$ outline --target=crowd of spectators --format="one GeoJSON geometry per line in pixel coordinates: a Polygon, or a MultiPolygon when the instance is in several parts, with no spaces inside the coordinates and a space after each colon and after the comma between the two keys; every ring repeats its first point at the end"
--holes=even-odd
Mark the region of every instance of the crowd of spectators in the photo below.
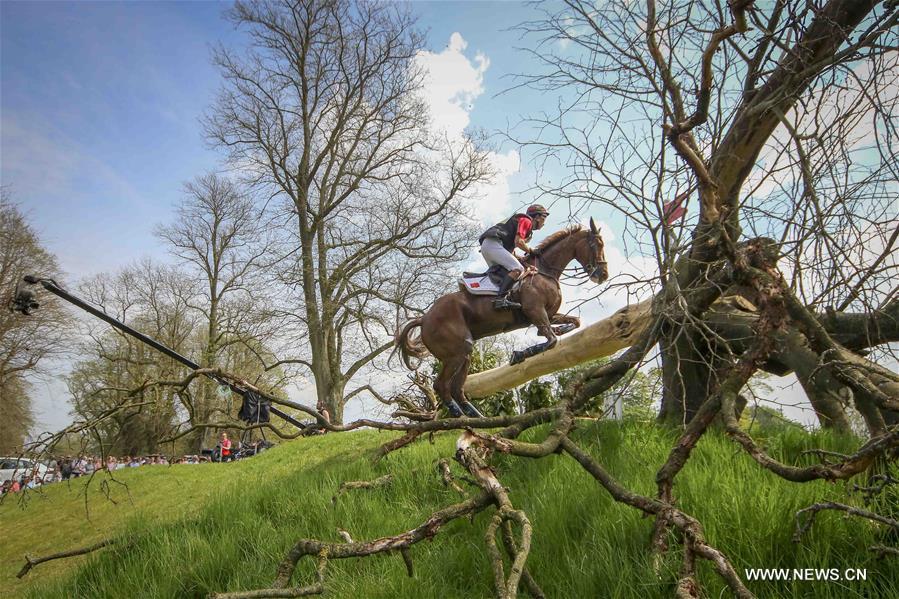
{"type": "Polygon", "coordinates": [[[154,454],[142,456],[107,456],[105,460],[100,457],[91,455],[65,456],[43,461],[32,470],[17,471],[11,480],[4,481],[0,489],[0,496],[10,493],[15,493],[24,489],[90,475],[104,471],[113,472],[121,469],[157,465],[182,464],[198,464],[206,462],[225,462],[253,455],[274,445],[264,440],[243,444],[239,441],[232,442],[223,431],[215,450],[204,450],[202,455],[185,455],[170,458],[161,454],[154,454]]]}
{"type": "Polygon", "coordinates": [[[213,461],[209,456],[187,455],[170,459],[160,453],[146,456],[108,456],[104,462],[100,457],[84,455],[54,458],[44,462],[46,468],[42,474],[37,470],[18,473],[11,479],[3,482],[0,488],[0,495],[18,492],[26,488],[32,489],[44,484],[65,481],[83,476],[88,476],[104,470],[112,472],[126,468],[132,468],[155,465],[184,464],[196,464],[213,461]]]}

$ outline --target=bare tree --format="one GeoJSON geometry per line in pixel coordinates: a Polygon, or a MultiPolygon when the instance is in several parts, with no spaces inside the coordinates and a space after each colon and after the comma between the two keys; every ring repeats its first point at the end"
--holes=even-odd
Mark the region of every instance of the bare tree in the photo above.
{"type": "MultiPolygon", "coordinates": [[[[184,198],[178,207],[176,221],[156,228],[156,235],[167,243],[169,250],[198,280],[197,295],[188,302],[189,306],[201,315],[205,336],[199,364],[206,368],[223,367],[221,353],[230,346],[264,338],[271,330],[261,331],[270,324],[260,269],[272,261],[273,237],[267,232],[251,197],[235,183],[219,175],[210,173],[186,184],[184,198]]],[[[197,422],[208,422],[219,400],[215,395],[215,385],[207,380],[194,396],[194,417],[197,422]]],[[[210,429],[200,428],[197,440],[198,450],[205,446],[210,429]]]]}
{"type": "MultiPolygon", "coordinates": [[[[863,324],[869,335],[852,349],[862,350],[897,338],[879,333],[890,328],[896,269],[895,154],[895,121],[897,62],[894,46],[896,14],[890,4],[848,2],[808,3],[779,2],[761,8],[747,2],[733,3],[733,14],[715,3],[610,2],[598,7],[574,0],[522,28],[543,40],[534,52],[548,67],[545,72],[527,77],[525,83],[543,89],[571,91],[572,104],[557,114],[539,116],[529,121],[542,135],[519,139],[544,161],[560,159],[573,166],[569,177],[544,192],[575,199],[575,211],[602,203],[625,215],[624,237],[636,252],[657,257],[658,273],[650,288],[662,291],[667,306],[661,344],[665,381],[661,419],[686,425],[721,382],[719,374],[751,341],[739,313],[729,322],[720,303],[713,323],[703,317],[706,307],[688,298],[719,274],[718,289],[706,303],[721,295],[743,295],[751,311],[761,298],[750,282],[723,275],[724,261],[740,243],[744,230],[771,242],[752,242],[787,273],[790,291],[836,335],[837,322],[863,324]],[[665,204],[677,198],[699,210],[682,226],[671,219],[665,204]]],[[[791,334],[765,364],[772,373],[796,372],[824,427],[848,428],[845,407],[855,394],[825,367],[805,336],[791,334]]],[[[882,430],[874,409],[868,406],[870,428],[882,430]]]]}
{"type": "MultiPolygon", "coordinates": [[[[244,428],[237,418],[239,405],[230,391],[221,394],[218,385],[206,383],[206,377],[185,373],[185,366],[103,323],[90,321],[79,353],[86,357],[76,364],[68,380],[79,428],[88,437],[86,441],[99,450],[135,453],[158,450],[163,443],[189,442],[194,452],[204,448],[205,430],[244,428]]],[[[206,327],[210,311],[202,299],[205,282],[174,266],[155,264],[147,260],[113,275],[101,275],[81,283],[81,294],[109,314],[185,356],[199,363],[209,346],[206,327]]],[[[286,378],[279,368],[265,370],[264,361],[273,359],[266,336],[251,337],[260,331],[243,326],[243,321],[228,316],[232,313],[253,312],[253,306],[232,298],[223,303],[214,365],[200,368],[203,372],[224,371],[239,373],[240,378],[282,397],[286,378]]]]}
{"type": "Polygon", "coordinates": [[[60,324],[66,315],[55,298],[40,299],[41,309],[28,319],[24,319],[9,309],[22,276],[34,274],[50,277],[60,277],[56,258],[45,249],[18,206],[14,204],[7,188],[0,191],[0,301],[3,305],[0,311],[0,451],[7,453],[21,446],[33,423],[27,376],[39,373],[42,366],[55,356],[59,356],[64,349],[66,336],[60,324]]]}
{"type": "Polygon", "coordinates": [[[413,59],[423,43],[410,17],[400,6],[376,2],[237,2],[228,15],[235,24],[248,28],[253,44],[243,57],[221,48],[214,55],[227,83],[206,122],[210,138],[227,151],[231,163],[284,208],[279,221],[287,235],[277,280],[294,294],[281,310],[293,324],[292,351],[278,362],[303,365],[314,378],[319,403],[340,423],[346,399],[368,388],[347,389],[349,382],[389,348],[399,312],[418,309],[433,285],[471,242],[470,222],[465,220],[465,202],[474,185],[489,176],[487,158],[469,139],[454,144],[429,134],[427,112],[418,92],[422,79],[413,59]]]}
{"type": "MultiPolygon", "coordinates": [[[[67,382],[73,398],[73,413],[86,421],[96,421],[85,441],[105,456],[110,451],[132,454],[156,451],[160,439],[169,434],[181,413],[193,411],[185,407],[174,389],[149,385],[155,381],[181,378],[182,365],[100,322],[91,321],[87,326],[85,339],[79,352],[84,358],[74,366],[67,382]]],[[[196,343],[199,317],[187,304],[195,293],[195,285],[182,273],[171,267],[155,264],[147,260],[113,275],[100,275],[82,282],[79,289],[85,297],[111,315],[180,352],[188,353],[196,343]]]]}

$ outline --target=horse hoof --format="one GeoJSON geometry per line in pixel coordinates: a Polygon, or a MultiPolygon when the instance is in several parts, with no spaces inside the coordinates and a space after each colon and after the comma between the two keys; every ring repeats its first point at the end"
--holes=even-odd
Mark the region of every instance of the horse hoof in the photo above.
{"type": "Polygon", "coordinates": [[[525,355],[523,351],[513,351],[509,363],[510,365],[514,365],[523,362],[525,358],[525,355]]]}
{"type": "Polygon", "coordinates": [[[463,411],[457,402],[452,400],[444,404],[451,417],[455,418],[459,418],[463,416],[463,411]]]}
{"type": "Polygon", "coordinates": [[[483,418],[484,416],[474,405],[466,401],[461,404],[461,407],[465,415],[471,418],[483,418]]]}

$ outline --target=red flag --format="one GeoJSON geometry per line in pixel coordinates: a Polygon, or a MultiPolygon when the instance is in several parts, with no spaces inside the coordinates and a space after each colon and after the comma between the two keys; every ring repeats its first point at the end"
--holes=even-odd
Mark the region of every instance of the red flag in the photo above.
{"type": "Polygon", "coordinates": [[[687,213],[687,208],[681,204],[689,197],[689,190],[677,196],[673,201],[665,202],[663,204],[663,212],[665,224],[670,226],[683,217],[687,213]]]}

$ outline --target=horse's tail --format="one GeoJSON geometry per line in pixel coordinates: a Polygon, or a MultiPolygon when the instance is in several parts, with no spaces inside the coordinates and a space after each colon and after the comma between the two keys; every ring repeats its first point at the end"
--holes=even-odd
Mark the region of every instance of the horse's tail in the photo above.
{"type": "Polygon", "coordinates": [[[405,323],[399,330],[395,336],[394,344],[395,348],[394,353],[398,350],[407,368],[415,371],[418,365],[413,365],[410,359],[414,357],[419,361],[430,353],[422,341],[420,335],[414,337],[409,334],[413,329],[422,325],[423,318],[419,317],[405,323]]]}

